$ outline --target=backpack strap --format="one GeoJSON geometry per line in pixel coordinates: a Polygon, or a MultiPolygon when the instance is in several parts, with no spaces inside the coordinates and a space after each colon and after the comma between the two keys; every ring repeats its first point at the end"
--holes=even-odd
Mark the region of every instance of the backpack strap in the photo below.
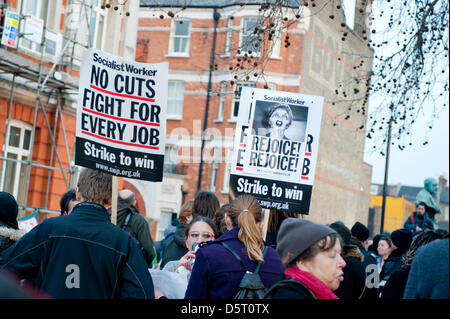
{"type": "MultiPolygon", "coordinates": [[[[220,242],[222,246],[228,250],[241,264],[246,271],[247,273],[248,271],[248,269],[247,268],[240,257],[230,246],[223,242],[220,242]]],[[[253,273],[256,274],[258,273],[262,263],[263,262],[259,261],[253,273]]],[[[267,246],[265,246],[264,249],[263,254],[263,258],[264,258],[267,252],[267,246]]]]}
{"type": "Polygon", "coordinates": [[[126,217],[124,222],[122,226],[122,228],[127,227],[130,221],[132,213],[130,212],[129,212],[126,217]]]}

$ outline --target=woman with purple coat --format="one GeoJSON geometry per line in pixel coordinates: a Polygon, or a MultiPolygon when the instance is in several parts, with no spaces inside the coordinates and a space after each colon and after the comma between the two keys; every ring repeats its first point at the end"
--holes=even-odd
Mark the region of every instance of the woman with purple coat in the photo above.
{"type": "Polygon", "coordinates": [[[229,231],[224,234],[216,240],[203,243],[196,253],[196,258],[186,292],[185,299],[233,299],[239,291],[239,285],[246,271],[241,264],[221,243],[224,243],[230,247],[238,254],[247,269],[253,273],[259,261],[263,261],[259,271],[260,278],[267,290],[283,273],[284,269],[279,256],[273,248],[267,247],[266,253],[263,258],[263,253],[265,245],[262,236],[262,209],[257,200],[252,196],[242,195],[232,202],[228,213],[225,214],[225,221],[229,231]]]}

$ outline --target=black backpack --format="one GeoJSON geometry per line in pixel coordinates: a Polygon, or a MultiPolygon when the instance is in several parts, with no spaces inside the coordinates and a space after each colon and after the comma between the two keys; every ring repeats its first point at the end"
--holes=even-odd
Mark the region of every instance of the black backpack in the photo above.
{"type": "Polygon", "coordinates": [[[131,212],[129,212],[126,217],[124,223],[119,227],[122,229],[130,235],[134,240],[137,244],[144,257],[145,260],[147,260],[147,253],[137,238],[135,234],[132,230],[129,224],[133,213],[131,212]]]}
{"type": "MultiPolygon", "coordinates": [[[[226,248],[240,263],[243,267],[246,272],[243,277],[241,281],[239,286],[239,290],[234,299],[262,299],[264,295],[266,289],[258,273],[263,262],[259,261],[253,273],[248,270],[239,256],[231,247],[223,242],[221,242],[222,246],[226,248]]],[[[267,247],[265,247],[263,253],[263,259],[265,256],[267,251],[267,247]]]]}

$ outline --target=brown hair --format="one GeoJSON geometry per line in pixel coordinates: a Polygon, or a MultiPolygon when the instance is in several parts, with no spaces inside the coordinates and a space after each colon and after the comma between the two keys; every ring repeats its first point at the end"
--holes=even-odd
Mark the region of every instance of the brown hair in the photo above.
{"type": "Polygon", "coordinates": [[[225,204],[221,206],[216,212],[213,220],[217,226],[219,231],[219,236],[220,236],[226,232],[228,231],[225,221],[225,214],[228,214],[230,208],[230,204],[225,204]]]}
{"type": "Polygon", "coordinates": [[[81,172],[79,176],[78,183],[78,188],[80,193],[83,200],[87,202],[93,202],[98,203],[102,205],[106,205],[110,202],[112,195],[112,176],[104,172],[87,168],[84,168],[81,172]]]}
{"type": "Polygon", "coordinates": [[[187,224],[187,218],[192,215],[192,211],[194,200],[190,199],[192,200],[190,200],[183,204],[180,210],[178,220],[180,224],[187,224]]]}
{"type": "Polygon", "coordinates": [[[218,198],[214,193],[207,191],[201,191],[195,196],[192,211],[193,217],[199,216],[204,216],[213,219],[216,211],[220,208],[220,204],[218,198]]]}
{"type": "Polygon", "coordinates": [[[240,228],[238,235],[239,240],[244,244],[247,249],[248,256],[251,260],[264,261],[262,252],[263,248],[263,240],[261,231],[257,224],[262,220],[262,208],[256,199],[250,195],[241,195],[231,202],[230,208],[227,214],[230,218],[233,226],[239,226],[240,228]]]}

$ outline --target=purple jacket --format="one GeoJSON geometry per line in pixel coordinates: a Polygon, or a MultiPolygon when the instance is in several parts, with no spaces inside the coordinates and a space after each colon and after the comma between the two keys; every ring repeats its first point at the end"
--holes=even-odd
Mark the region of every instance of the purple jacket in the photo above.
{"type": "MultiPolygon", "coordinates": [[[[224,234],[216,240],[208,242],[200,247],[197,251],[194,265],[185,295],[185,299],[232,299],[237,293],[239,288],[239,284],[245,272],[242,266],[230,252],[219,243],[226,242],[241,258],[248,269],[253,272],[258,262],[249,259],[245,246],[238,238],[239,227],[236,227],[224,234]]],[[[269,247],[259,272],[262,281],[266,288],[270,288],[273,283],[283,274],[284,270],[281,260],[277,253],[272,247],[269,247]]]]}

